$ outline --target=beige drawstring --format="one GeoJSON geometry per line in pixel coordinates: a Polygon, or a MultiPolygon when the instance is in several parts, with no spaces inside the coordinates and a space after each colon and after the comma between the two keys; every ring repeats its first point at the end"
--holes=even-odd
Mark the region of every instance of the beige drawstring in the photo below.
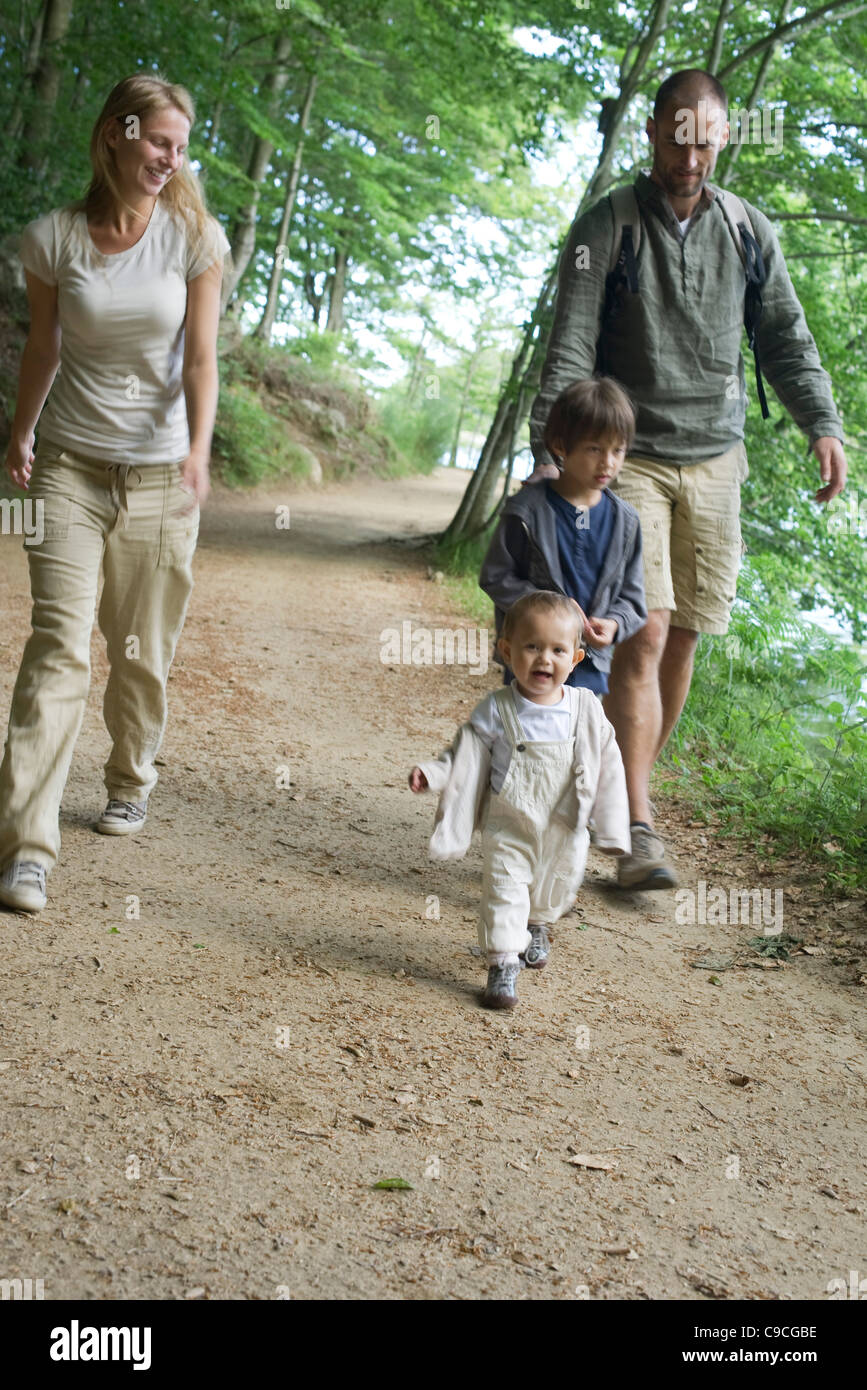
{"type": "Polygon", "coordinates": [[[108,463],[107,467],[111,500],[117,509],[118,514],[115,525],[118,529],[125,529],[128,525],[129,517],[127,495],[127,480],[130,470],[135,472],[139,485],[142,481],[142,476],[138,468],[131,464],[119,463],[108,463]]]}

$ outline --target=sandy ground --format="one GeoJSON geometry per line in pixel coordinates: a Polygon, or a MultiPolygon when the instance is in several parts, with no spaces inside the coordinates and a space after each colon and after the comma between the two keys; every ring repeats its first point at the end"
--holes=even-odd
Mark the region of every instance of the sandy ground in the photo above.
{"type": "MultiPolygon", "coordinates": [[[[367,1299],[828,1299],[830,1281],[867,1273],[865,1225],[863,906],[820,901],[808,867],[749,859],[663,801],[663,820],[686,886],[783,889],[784,927],[811,948],[778,965],[748,948],[762,925],[680,923],[674,893],[613,895],[610,861],[595,855],[577,909],[560,925],[548,969],[521,975],[519,1010],[493,1015],[477,1005],[484,972],[474,944],[479,852],[452,866],[427,861],[434,803],[404,785],[412,761],[437,752],[498,676],[380,660],[381,630],[403,624],[453,627],[457,616],[410,538],[438,528],[451,516],[464,476],[443,472],[430,479],[333,487],[318,493],[220,493],[206,511],[190,613],[170,682],[171,716],[149,820],[140,836],[111,839],[93,833],[107,743],[99,706],[106,672],[102,638],[94,636],[94,684],[62,811],[63,853],[40,918],[1,912],[3,1013],[0,1037],[0,1277],[44,1279],[45,1298],[367,1299]],[[275,527],[275,507],[290,505],[291,528],[275,527]],[[412,1189],[376,1190],[386,1178],[403,1178],[412,1189]]],[[[5,713],[28,623],[26,567],[18,539],[0,538],[2,708],[5,713]]]]}

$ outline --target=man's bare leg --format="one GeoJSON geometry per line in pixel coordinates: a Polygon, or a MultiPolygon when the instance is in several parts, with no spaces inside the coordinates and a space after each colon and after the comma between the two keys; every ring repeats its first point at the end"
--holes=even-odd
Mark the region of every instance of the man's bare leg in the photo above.
{"type": "Polygon", "coordinates": [[[660,666],[667,647],[670,614],[668,610],[651,610],[644,628],[615,649],[609,690],[604,702],[605,712],[615,729],[623,761],[629,798],[631,821],[653,825],[648,797],[650,776],[662,738],[664,726],[664,709],[660,686],[660,666]]]}
{"type": "Polygon", "coordinates": [[[659,667],[659,684],[662,714],[660,737],[654,758],[655,762],[677,723],[689,693],[698,638],[698,633],[692,630],[679,627],[670,626],[665,647],[659,667]]]}
{"type": "Polygon", "coordinates": [[[669,610],[651,610],[645,627],[616,650],[612,666],[611,688],[605,702],[606,713],[614,726],[623,759],[630,806],[632,853],[618,861],[618,885],[628,891],[677,887],[677,876],[666,859],[663,841],[655,834],[649,799],[650,776],[657,757],[678,720],[689,692],[697,635],[690,630],[671,627],[669,610]]]}

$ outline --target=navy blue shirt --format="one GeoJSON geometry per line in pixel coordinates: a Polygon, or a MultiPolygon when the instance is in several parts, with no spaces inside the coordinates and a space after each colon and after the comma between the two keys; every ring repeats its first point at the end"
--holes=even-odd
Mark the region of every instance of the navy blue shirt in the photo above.
{"type": "MultiPolygon", "coordinates": [[[[586,614],[592,617],[591,606],[611,539],[615,509],[603,490],[599,503],[591,508],[576,508],[546,482],[546,497],[555,514],[559,558],[567,594],[576,600],[586,614]]],[[[572,673],[567,684],[588,688],[600,694],[608,690],[607,675],[596,668],[593,659],[593,648],[588,646],[583,660],[572,673]]]]}

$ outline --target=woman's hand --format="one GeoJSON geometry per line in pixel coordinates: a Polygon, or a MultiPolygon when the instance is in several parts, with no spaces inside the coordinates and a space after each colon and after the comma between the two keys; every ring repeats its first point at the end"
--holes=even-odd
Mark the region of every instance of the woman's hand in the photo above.
{"type": "Polygon", "coordinates": [[[209,460],[208,456],[192,450],[181,464],[181,487],[192,495],[192,500],[184,512],[192,512],[197,503],[201,508],[209,495],[210,491],[209,460]]]}
{"type": "Polygon", "coordinates": [[[31,431],[29,437],[24,440],[10,440],[5,460],[5,468],[15,486],[22,489],[28,489],[34,458],[33,446],[35,433],[31,431]]]}
{"type": "Polygon", "coordinates": [[[412,791],[417,793],[428,789],[428,781],[420,768],[417,766],[412,769],[409,778],[409,785],[412,791]]]}

